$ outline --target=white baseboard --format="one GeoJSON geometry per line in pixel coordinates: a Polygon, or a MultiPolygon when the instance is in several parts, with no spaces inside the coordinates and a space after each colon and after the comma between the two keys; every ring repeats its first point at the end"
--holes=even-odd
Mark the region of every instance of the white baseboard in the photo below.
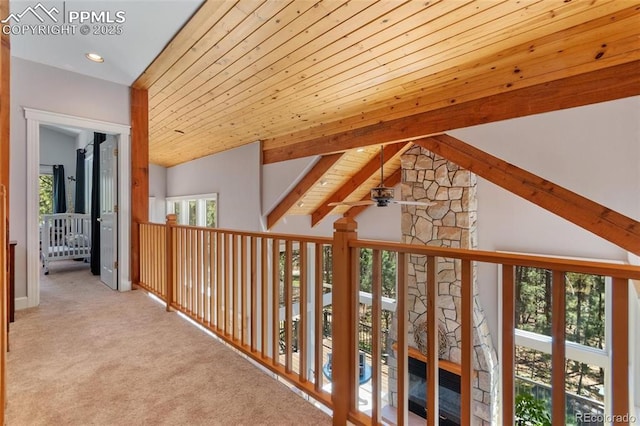
{"type": "Polygon", "coordinates": [[[29,307],[28,302],[28,297],[19,297],[15,298],[15,310],[21,310],[26,309],[29,307]]]}

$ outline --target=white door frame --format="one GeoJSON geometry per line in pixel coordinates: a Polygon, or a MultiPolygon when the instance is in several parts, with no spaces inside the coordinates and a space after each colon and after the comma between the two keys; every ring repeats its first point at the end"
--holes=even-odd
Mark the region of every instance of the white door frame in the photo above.
{"type": "Polygon", "coordinates": [[[131,213],[130,190],[130,126],[51,112],[28,108],[24,108],[27,125],[27,186],[26,190],[27,208],[26,218],[27,232],[27,291],[28,307],[34,307],[39,305],[40,297],[40,274],[38,216],[38,181],[40,158],[40,124],[47,124],[61,125],[82,128],[116,136],[118,147],[118,206],[119,210],[118,247],[118,287],[120,291],[131,291],[130,268],[129,264],[130,254],[130,225],[131,213]]]}

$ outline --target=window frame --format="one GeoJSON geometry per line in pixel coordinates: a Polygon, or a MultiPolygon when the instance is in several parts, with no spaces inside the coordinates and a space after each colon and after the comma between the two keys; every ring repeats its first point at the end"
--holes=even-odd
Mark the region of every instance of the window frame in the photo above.
{"type": "Polygon", "coordinates": [[[203,227],[207,227],[207,201],[215,201],[215,224],[211,227],[215,228],[218,227],[219,220],[218,193],[208,193],[202,194],[166,197],[166,206],[167,214],[175,214],[175,203],[180,203],[180,213],[177,218],[177,223],[181,225],[189,226],[189,202],[196,201],[196,226],[203,227]]]}

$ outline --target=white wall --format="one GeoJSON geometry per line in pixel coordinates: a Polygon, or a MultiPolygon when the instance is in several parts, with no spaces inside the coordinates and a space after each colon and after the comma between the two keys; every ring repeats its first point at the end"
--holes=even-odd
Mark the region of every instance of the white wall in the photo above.
{"type": "Polygon", "coordinates": [[[10,239],[19,241],[16,250],[16,298],[26,297],[26,186],[29,178],[26,174],[26,122],[23,108],[27,107],[42,110],[126,125],[130,124],[129,88],[124,86],[13,57],[11,63],[11,162],[10,239]]]}
{"type": "Polygon", "coordinates": [[[149,220],[153,222],[164,223],[166,220],[166,203],[167,177],[167,168],[157,165],[149,164],[149,216],[149,220]]]}
{"type": "Polygon", "coordinates": [[[218,193],[218,224],[220,228],[254,231],[261,231],[261,208],[260,143],[253,143],[241,147],[185,163],[167,169],[167,197],[193,195],[211,193],[218,193]]]}
{"type": "MultiPolygon", "coordinates": [[[[450,132],[451,135],[522,168],[635,219],[640,221],[640,96],[615,101],[472,127],[450,132]]],[[[627,261],[627,252],[617,246],[506,191],[483,179],[478,179],[478,236],[480,249],[512,251],[627,261]]],[[[482,265],[479,270],[480,297],[496,340],[498,326],[498,292],[496,267],[482,265]]]]}
{"type": "Polygon", "coordinates": [[[76,138],[45,127],[41,126],[40,131],[40,163],[48,165],[56,165],[60,164],[64,166],[65,178],[69,176],[74,176],[76,167],[76,138]]]}

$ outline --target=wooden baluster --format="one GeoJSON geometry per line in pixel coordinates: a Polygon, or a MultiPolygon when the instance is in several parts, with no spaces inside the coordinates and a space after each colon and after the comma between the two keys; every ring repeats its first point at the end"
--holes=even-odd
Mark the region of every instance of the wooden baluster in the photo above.
{"type": "Polygon", "coordinates": [[[406,284],[407,286],[407,269],[406,265],[407,261],[405,253],[398,253],[397,258],[397,287],[396,291],[397,295],[396,315],[397,321],[397,366],[398,370],[397,383],[398,398],[397,419],[398,425],[404,425],[408,424],[408,346],[407,338],[408,316],[408,311],[406,303],[407,293],[406,284]]]}
{"type": "Polygon", "coordinates": [[[244,345],[248,343],[247,324],[246,318],[247,304],[247,263],[248,265],[247,254],[246,240],[245,236],[240,236],[240,250],[241,276],[240,281],[241,285],[240,304],[239,310],[241,330],[240,336],[241,344],[244,345]]]}
{"type": "Polygon", "coordinates": [[[355,404],[356,394],[356,352],[355,348],[356,306],[358,300],[356,296],[357,288],[354,278],[352,255],[352,250],[349,246],[349,241],[357,238],[357,223],[351,218],[342,218],[334,223],[333,256],[333,286],[332,309],[332,388],[333,414],[333,425],[340,425],[347,424],[349,413],[355,404]]]}
{"type": "Polygon", "coordinates": [[[279,300],[280,274],[279,261],[280,257],[279,240],[273,240],[272,253],[272,362],[275,367],[279,364],[279,345],[280,325],[279,310],[280,305],[279,300]]]}
{"type": "Polygon", "coordinates": [[[219,332],[224,332],[224,327],[223,286],[223,264],[222,262],[224,250],[223,245],[223,233],[218,231],[216,234],[216,295],[217,293],[216,302],[217,319],[216,328],[219,332]]]}
{"type": "Polygon", "coordinates": [[[266,237],[262,237],[261,246],[261,311],[261,352],[262,358],[266,357],[268,353],[268,277],[268,240],[266,237]]]}
{"type": "Polygon", "coordinates": [[[215,304],[214,302],[215,286],[215,232],[210,230],[208,232],[209,263],[208,261],[208,269],[209,273],[208,282],[208,292],[207,296],[208,302],[208,309],[209,315],[207,324],[209,328],[213,328],[215,321],[215,304]]]}
{"type": "Polygon", "coordinates": [[[324,306],[323,299],[324,267],[323,257],[324,259],[324,245],[316,243],[315,248],[315,298],[314,311],[315,315],[314,322],[315,327],[314,338],[314,347],[315,351],[314,358],[314,376],[315,390],[321,393],[323,381],[323,376],[322,372],[323,364],[323,309],[324,306]]]}
{"type": "Polygon", "coordinates": [[[439,368],[438,364],[439,354],[438,321],[438,310],[437,303],[438,293],[437,272],[438,258],[429,255],[426,260],[426,281],[427,303],[426,322],[427,320],[427,364],[426,369],[427,385],[427,425],[434,426],[439,423],[439,397],[439,368]]]}
{"type": "Polygon", "coordinates": [[[166,307],[167,311],[171,311],[171,307],[173,302],[174,276],[174,256],[176,252],[174,250],[174,232],[176,224],[176,214],[170,214],[166,216],[165,237],[165,271],[166,307]]]}
{"type": "Polygon", "coordinates": [[[615,425],[629,425],[628,420],[631,414],[629,402],[629,305],[629,283],[627,279],[613,278],[612,287],[612,330],[616,330],[612,334],[611,338],[612,366],[612,391],[611,395],[612,405],[612,414],[622,421],[615,421],[615,425]]]}
{"type": "Polygon", "coordinates": [[[565,424],[566,397],[565,394],[565,364],[566,358],[565,353],[566,349],[565,336],[566,305],[565,304],[565,275],[564,271],[553,270],[552,275],[552,372],[551,376],[552,392],[552,424],[565,424]]]}
{"type": "Polygon", "coordinates": [[[293,246],[291,240],[286,240],[285,246],[284,279],[284,301],[285,319],[284,323],[285,333],[285,371],[290,374],[292,367],[292,256],[293,246]]]}
{"type": "Polygon", "coordinates": [[[257,317],[258,313],[257,294],[258,271],[257,268],[257,237],[250,237],[250,254],[251,260],[250,293],[251,307],[250,311],[251,349],[252,354],[257,350],[257,317]]]}
{"type": "Polygon", "coordinates": [[[238,319],[239,307],[239,290],[238,269],[240,261],[238,251],[239,246],[238,241],[238,236],[232,234],[232,252],[230,260],[232,264],[232,275],[231,286],[232,300],[231,317],[232,337],[234,341],[237,341],[239,337],[239,323],[238,319]]]}
{"type": "Polygon", "coordinates": [[[196,240],[197,245],[196,250],[197,255],[196,258],[196,269],[195,267],[196,275],[196,304],[197,318],[199,322],[203,322],[204,317],[203,308],[203,288],[204,284],[203,275],[203,257],[202,253],[203,247],[203,231],[199,229],[195,231],[197,239],[196,240]]]}
{"type": "Polygon", "coordinates": [[[461,271],[461,347],[462,354],[461,359],[462,368],[461,385],[461,424],[471,424],[471,420],[473,409],[472,405],[473,401],[472,397],[473,393],[473,320],[473,287],[472,264],[470,260],[462,260],[461,271]]]}
{"type": "Polygon", "coordinates": [[[503,417],[503,424],[515,424],[515,419],[514,415],[515,401],[514,377],[515,371],[515,284],[514,278],[515,270],[513,265],[502,265],[502,363],[502,381],[503,395],[502,399],[503,417]]]}
{"type": "Polygon", "coordinates": [[[300,296],[299,305],[300,318],[297,330],[298,334],[299,372],[299,377],[302,383],[308,381],[307,366],[307,342],[308,336],[307,332],[308,314],[308,287],[307,273],[308,269],[307,246],[307,242],[300,242],[299,255],[299,270],[300,274],[299,279],[300,296]]]}
{"type": "Polygon", "coordinates": [[[381,369],[381,347],[380,343],[381,337],[381,333],[382,287],[382,258],[380,250],[373,250],[372,257],[372,332],[372,395],[373,399],[372,416],[372,422],[375,426],[381,423],[381,386],[382,382],[381,369]]]}
{"type": "Polygon", "coordinates": [[[232,318],[233,312],[231,283],[233,279],[233,268],[229,265],[233,262],[232,251],[233,247],[231,234],[225,235],[224,265],[225,273],[225,335],[229,336],[233,336],[233,329],[232,318]]]}

